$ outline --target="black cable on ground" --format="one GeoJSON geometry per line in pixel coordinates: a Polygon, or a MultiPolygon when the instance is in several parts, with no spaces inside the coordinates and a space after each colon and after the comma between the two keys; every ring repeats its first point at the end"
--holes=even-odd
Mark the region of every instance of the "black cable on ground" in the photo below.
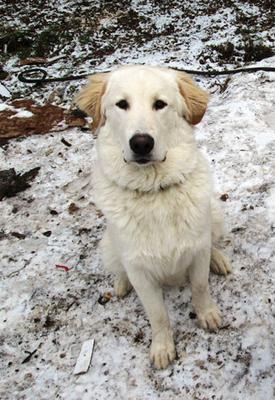
{"type": "MultiPolygon", "coordinates": [[[[91,72],[86,74],[74,75],[59,77],[47,78],[48,73],[45,69],[39,68],[34,68],[27,70],[23,71],[18,74],[18,80],[25,83],[42,83],[53,82],[68,81],[84,79],[91,75],[92,75],[98,72],[91,72]],[[39,74],[42,76],[34,77],[30,77],[35,74],[39,74]]],[[[206,71],[172,67],[170,68],[172,69],[196,75],[206,76],[210,76],[231,75],[239,73],[250,73],[260,71],[275,72],[275,67],[270,67],[260,66],[258,67],[248,67],[238,68],[230,70],[210,70],[206,71]]],[[[102,72],[109,72],[110,70],[105,71],[99,71],[102,72]]]]}

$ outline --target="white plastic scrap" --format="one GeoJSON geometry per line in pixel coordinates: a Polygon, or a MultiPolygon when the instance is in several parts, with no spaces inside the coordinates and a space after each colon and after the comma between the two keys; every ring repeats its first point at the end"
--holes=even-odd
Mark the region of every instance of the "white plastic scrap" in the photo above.
{"type": "Polygon", "coordinates": [[[88,340],[83,343],[82,347],[75,366],[73,374],[75,375],[87,372],[89,368],[93,351],[94,345],[94,339],[90,340],[88,340]]]}

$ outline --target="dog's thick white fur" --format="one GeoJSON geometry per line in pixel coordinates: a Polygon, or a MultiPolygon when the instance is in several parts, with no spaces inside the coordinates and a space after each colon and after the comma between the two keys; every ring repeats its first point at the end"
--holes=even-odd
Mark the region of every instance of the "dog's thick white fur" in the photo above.
{"type": "Polygon", "coordinates": [[[192,301],[200,326],[204,328],[215,329],[221,325],[221,315],[210,294],[208,281],[210,266],[215,273],[228,274],[231,265],[215,245],[222,232],[222,220],[214,196],[208,164],[196,146],[192,125],[199,123],[206,109],[208,97],[186,74],[163,68],[140,66],[127,66],[110,73],[94,75],[76,98],[77,105],[93,117],[93,128],[98,133],[97,146],[98,159],[94,177],[94,187],[97,205],[107,217],[107,228],[101,244],[103,262],[107,269],[116,272],[115,289],[118,296],[124,296],[134,287],[144,306],[152,328],[151,360],[157,368],[165,368],[176,356],[173,336],[163,298],[162,285],[184,285],[186,281],[191,283],[192,301]],[[149,135],[154,141],[154,146],[147,159],[138,161],[129,143],[133,135],[149,135]]]}

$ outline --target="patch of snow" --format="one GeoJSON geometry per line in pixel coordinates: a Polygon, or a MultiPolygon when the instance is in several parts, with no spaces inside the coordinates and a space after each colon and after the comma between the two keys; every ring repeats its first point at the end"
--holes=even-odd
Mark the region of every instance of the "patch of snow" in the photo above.
{"type": "Polygon", "coordinates": [[[0,85],[0,96],[4,97],[5,98],[10,98],[11,96],[11,94],[7,89],[1,82],[0,85]]]}
{"type": "Polygon", "coordinates": [[[16,109],[16,114],[10,117],[13,118],[29,118],[33,116],[34,114],[31,112],[27,110],[21,109],[16,109]]]}
{"type": "MultiPolygon", "coordinates": [[[[275,187],[273,187],[270,192],[270,193],[265,202],[270,223],[273,225],[273,229],[275,229],[275,187]]],[[[275,174],[275,164],[273,170],[275,174]]]]}
{"type": "Polygon", "coordinates": [[[9,105],[4,103],[0,103],[0,112],[7,110],[14,110],[14,107],[13,107],[9,105]]]}

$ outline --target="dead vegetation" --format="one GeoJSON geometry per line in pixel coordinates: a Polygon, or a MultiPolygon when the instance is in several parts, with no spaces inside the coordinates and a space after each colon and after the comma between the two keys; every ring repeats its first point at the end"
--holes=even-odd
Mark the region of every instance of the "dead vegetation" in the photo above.
{"type": "Polygon", "coordinates": [[[6,140],[13,138],[48,133],[54,129],[58,131],[63,129],[66,127],[83,127],[86,125],[86,121],[84,117],[73,111],[69,112],[62,107],[47,103],[43,106],[36,104],[32,99],[17,99],[8,104],[9,108],[0,111],[0,139],[2,143],[6,140]],[[20,110],[26,111],[30,113],[28,117],[22,117],[20,114],[20,110]]]}

